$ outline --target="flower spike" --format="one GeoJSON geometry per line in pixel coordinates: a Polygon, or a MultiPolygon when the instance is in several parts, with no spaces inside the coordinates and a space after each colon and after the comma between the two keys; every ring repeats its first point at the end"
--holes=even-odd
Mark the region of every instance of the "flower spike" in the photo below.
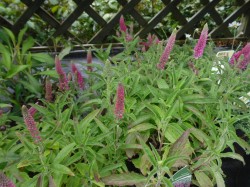
{"type": "Polygon", "coordinates": [[[63,71],[61,63],[58,56],[56,56],[55,59],[55,67],[57,72],[59,76],[59,86],[60,90],[69,90],[69,87],[67,77],[65,72],[63,71]]]}
{"type": "Polygon", "coordinates": [[[115,115],[118,119],[122,119],[123,118],[124,110],[124,96],[125,98],[124,94],[125,95],[124,87],[120,82],[117,89],[116,98],[115,111],[115,115]]]}
{"type": "Polygon", "coordinates": [[[250,43],[249,43],[245,45],[245,47],[241,48],[243,49],[233,54],[233,56],[231,58],[229,63],[232,65],[233,65],[237,64],[239,69],[243,69],[242,70],[246,69],[247,66],[250,62],[250,43]],[[240,56],[241,57],[242,55],[243,59],[241,60],[240,56]]]}
{"type": "Polygon", "coordinates": [[[15,187],[14,183],[8,178],[7,177],[3,172],[0,172],[0,187],[15,187]]]}
{"type": "Polygon", "coordinates": [[[158,69],[159,69],[163,70],[165,67],[165,65],[168,60],[170,54],[172,50],[175,43],[176,35],[177,32],[175,28],[174,30],[169,38],[166,46],[163,53],[160,58],[160,63],[157,64],[158,69]]]}
{"type": "Polygon", "coordinates": [[[202,31],[199,39],[194,49],[194,58],[197,59],[201,57],[203,55],[204,49],[205,48],[208,35],[208,26],[209,25],[205,24],[202,31]]]}
{"type": "Polygon", "coordinates": [[[83,77],[79,70],[77,68],[75,64],[73,64],[71,65],[72,71],[77,81],[78,85],[80,89],[84,89],[84,82],[83,77]]]}
{"type": "Polygon", "coordinates": [[[36,128],[36,124],[33,117],[30,113],[29,111],[25,105],[23,105],[22,108],[22,112],[23,118],[28,130],[29,130],[30,134],[32,137],[35,143],[38,143],[42,141],[42,138],[40,137],[40,133],[37,127],[36,128]]]}
{"type": "Polygon", "coordinates": [[[125,23],[123,15],[120,17],[119,24],[121,33],[122,32],[126,33],[127,31],[127,27],[125,23]]]}

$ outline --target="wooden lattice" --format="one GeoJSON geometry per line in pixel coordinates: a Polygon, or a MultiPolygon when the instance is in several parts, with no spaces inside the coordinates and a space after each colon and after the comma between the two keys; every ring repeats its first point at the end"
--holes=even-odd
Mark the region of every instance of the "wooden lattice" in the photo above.
{"type": "Polygon", "coordinates": [[[142,37],[146,36],[149,32],[159,35],[155,29],[156,25],[160,23],[168,14],[172,13],[172,17],[182,26],[178,29],[177,38],[181,38],[184,34],[193,30],[196,24],[202,20],[206,14],[210,15],[216,25],[210,32],[211,36],[215,38],[220,35],[223,30],[224,37],[232,37],[232,33],[228,29],[228,24],[241,17],[242,21],[241,32],[242,30],[244,36],[250,37],[250,0],[237,0],[238,8],[225,19],[222,18],[220,14],[216,11],[215,7],[222,0],[200,0],[200,2],[203,6],[199,11],[188,20],[186,18],[180,11],[178,7],[182,0],[161,0],[164,6],[157,14],[148,21],[147,22],[135,7],[144,0],[116,0],[122,7],[116,14],[114,17],[107,22],[90,6],[96,0],[74,0],[77,6],[73,12],[62,22],[60,22],[43,8],[42,7],[45,0],[20,0],[28,7],[25,11],[14,24],[9,21],[0,14],[0,25],[9,28],[16,34],[23,28],[32,16],[37,15],[46,23],[56,30],[55,31],[52,36],[55,37],[62,35],[73,38],[79,42],[83,42],[69,31],[70,26],[85,12],[102,28],[97,32],[95,33],[88,43],[102,43],[108,35],[115,33],[114,29],[118,24],[120,16],[128,14],[140,25],[140,29],[135,35],[142,37]]]}

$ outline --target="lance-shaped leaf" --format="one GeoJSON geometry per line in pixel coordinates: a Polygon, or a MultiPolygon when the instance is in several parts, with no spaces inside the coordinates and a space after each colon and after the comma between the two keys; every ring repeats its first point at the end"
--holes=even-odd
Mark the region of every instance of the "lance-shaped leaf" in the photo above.
{"type": "Polygon", "coordinates": [[[190,133],[192,129],[188,129],[174,142],[170,148],[168,156],[170,157],[173,156],[180,156],[180,159],[175,162],[174,167],[179,167],[184,166],[188,164],[187,160],[191,154],[192,152],[192,150],[190,146],[189,145],[189,140],[188,138],[190,133]],[[183,159],[183,156],[186,156],[187,159],[183,159]]]}
{"type": "Polygon", "coordinates": [[[102,181],[107,185],[124,186],[131,186],[136,185],[147,181],[146,177],[143,176],[135,173],[125,173],[121,174],[115,174],[102,178],[102,181]]]}

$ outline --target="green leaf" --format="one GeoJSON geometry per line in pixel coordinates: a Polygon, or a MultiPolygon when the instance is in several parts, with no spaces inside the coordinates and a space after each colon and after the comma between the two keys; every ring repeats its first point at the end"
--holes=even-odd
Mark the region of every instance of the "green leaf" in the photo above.
{"type": "Polygon", "coordinates": [[[90,113],[82,120],[78,126],[79,126],[79,129],[85,129],[88,124],[97,116],[100,111],[98,108],[97,110],[95,110],[90,113]]]}
{"type": "Polygon", "coordinates": [[[22,133],[16,132],[16,134],[18,138],[22,143],[26,149],[29,153],[32,153],[33,149],[34,151],[35,146],[21,134],[22,133]]]}
{"type": "Polygon", "coordinates": [[[222,153],[221,152],[220,157],[225,158],[229,158],[236,159],[240,161],[245,165],[245,162],[243,157],[239,154],[231,152],[227,152],[229,153],[222,153]]]}
{"type": "Polygon", "coordinates": [[[65,56],[69,54],[71,50],[71,46],[68,46],[62,50],[59,54],[58,56],[61,61],[64,57],[65,56]]]}
{"type": "Polygon", "coordinates": [[[139,138],[140,143],[142,146],[144,151],[147,155],[149,160],[152,164],[153,165],[155,166],[153,167],[157,167],[158,165],[153,153],[149,147],[149,145],[148,147],[140,136],[137,136],[138,140],[139,138]]]}
{"type": "Polygon", "coordinates": [[[31,37],[29,37],[23,42],[22,47],[22,54],[24,55],[34,44],[34,39],[31,37]]]}
{"type": "Polygon", "coordinates": [[[140,132],[145,131],[151,129],[157,129],[155,126],[150,123],[142,123],[138,125],[137,125],[129,130],[128,133],[136,132],[140,132]]]}
{"type": "Polygon", "coordinates": [[[120,169],[123,165],[123,163],[116,163],[118,164],[113,164],[106,166],[101,169],[100,174],[102,176],[106,174],[104,173],[106,173],[113,170],[118,170],[119,167],[120,169]]]}
{"type": "Polygon", "coordinates": [[[54,160],[54,163],[58,164],[63,161],[74,148],[76,144],[74,143],[72,143],[68,145],[63,148],[57,155],[54,160]]]}
{"type": "Polygon", "coordinates": [[[76,162],[77,161],[78,161],[83,157],[83,153],[82,152],[78,152],[76,153],[72,156],[66,159],[64,163],[65,166],[68,166],[76,162]]]}
{"type": "Polygon", "coordinates": [[[19,32],[18,37],[17,45],[20,46],[21,42],[22,44],[23,37],[26,31],[27,31],[27,27],[25,27],[19,32]]]}
{"type": "Polygon", "coordinates": [[[39,72],[34,75],[44,75],[49,76],[55,78],[59,79],[57,78],[59,78],[58,72],[57,74],[56,70],[47,70],[45,71],[39,72]]]}
{"type": "Polygon", "coordinates": [[[200,186],[205,187],[212,187],[214,186],[212,182],[208,176],[203,172],[199,171],[195,171],[194,174],[200,186]]]}
{"type": "Polygon", "coordinates": [[[31,165],[35,163],[38,163],[38,161],[33,159],[28,159],[30,160],[22,160],[22,161],[18,163],[17,168],[20,168],[31,165]]]}
{"type": "Polygon", "coordinates": [[[4,27],[3,28],[8,35],[10,37],[13,44],[13,46],[16,42],[15,36],[14,35],[12,31],[4,27]]]}
{"type": "Polygon", "coordinates": [[[94,119],[96,123],[103,133],[108,133],[109,131],[109,130],[98,118],[94,118],[94,119]]]}
{"type": "Polygon", "coordinates": [[[3,63],[3,64],[8,71],[11,67],[12,62],[11,59],[11,54],[9,50],[7,49],[6,48],[1,42],[0,45],[0,52],[2,55],[1,63],[3,63]]]}
{"type": "Polygon", "coordinates": [[[220,172],[219,171],[218,172],[216,168],[212,168],[213,173],[216,180],[217,187],[226,187],[225,184],[225,182],[220,172]]]}
{"type": "Polygon", "coordinates": [[[51,164],[53,165],[50,165],[51,170],[56,173],[60,173],[65,174],[72,176],[75,176],[75,174],[67,167],[63,165],[55,163],[51,164]]]}
{"type": "Polygon", "coordinates": [[[12,105],[3,103],[0,103],[0,108],[8,108],[12,107],[12,105]]]}
{"type": "Polygon", "coordinates": [[[102,180],[105,184],[106,185],[112,185],[121,186],[132,185],[136,185],[140,183],[146,182],[146,177],[143,176],[135,173],[125,173],[121,174],[113,174],[109,176],[102,178],[102,180]]]}
{"type": "Polygon", "coordinates": [[[89,172],[90,165],[83,163],[77,163],[76,166],[77,170],[79,171],[82,176],[86,176],[89,172]]]}
{"type": "Polygon", "coordinates": [[[30,66],[28,65],[12,65],[10,71],[7,73],[6,78],[11,78],[20,72],[24,70],[30,66]]]}
{"type": "Polygon", "coordinates": [[[158,79],[157,82],[157,86],[161,89],[169,89],[169,87],[167,83],[166,84],[166,80],[162,79],[158,79]]]}
{"type": "Polygon", "coordinates": [[[36,54],[32,54],[32,57],[33,59],[39,61],[37,62],[42,62],[47,64],[54,65],[54,60],[49,54],[43,53],[34,53],[36,54]]]}

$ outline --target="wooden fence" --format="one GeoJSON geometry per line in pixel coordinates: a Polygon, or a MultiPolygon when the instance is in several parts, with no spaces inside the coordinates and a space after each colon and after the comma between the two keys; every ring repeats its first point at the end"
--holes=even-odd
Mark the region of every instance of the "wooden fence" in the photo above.
{"type": "Polygon", "coordinates": [[[241,19],[242,26],[241,24],[240,30],[244,36],[249,37],[250,35],[250,0],[237,0],[237,7],[230,15],[223,19],[215,7],[222,1],[220,0],[199,0],[203,7],[195,13],[189,20],[181,12],[178,8],[178,6],[183,0],[161,0],[164,5],[161,10],[152,17],[148,22],[135,7],[139,4],[143,2],[143,0],[116,0],[122,7],[109,21],[105,21],[102,16],[99,15],[98,12],[93,9],[91,5],[96,0],[73,0],[77,5],[74,11],[64,21],[60,22],[47,11],[42,6],[45,0],[21,0],[27,7],[27,8],[14,24],[12,23],[1,15],[0,16],[0,25],[9,28],[16,34],[25,26],[31,17],[35,14],[41,18],[44,22],[54,28],[53,38],[62,35],[66,37],[70,37],[81,42],[80,39],[69,31],[69,27],[80,17],[83,12],[87,13],[100,27],[101,29],[94,33],[91,39],[86,43],[100,43],[104,41],[106,37],[115,32],[111,32],[118,26],[120,16],[128,14],[137,22],[140,28],[136,34],[141,37],[146,36],[149,32],[158,34],[155,28],[168,14],[172,13],[172,17],[179,23],[180,27],[177,34],[178,39],[182,37],[186,33],[190,33],[194,28],[196,24],[203,20],[205,15],[209,14],[211,18],[217,24],[212,28],[210,28],[210,33],[213,38],[220,36],[222,32],[224,37],[232,37],[232,33],[228,28],[229,23],[241,19]]]}

